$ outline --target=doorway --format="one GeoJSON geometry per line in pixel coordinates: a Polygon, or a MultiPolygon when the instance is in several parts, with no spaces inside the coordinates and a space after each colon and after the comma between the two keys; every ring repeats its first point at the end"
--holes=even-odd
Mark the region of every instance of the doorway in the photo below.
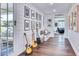
{"type": "Polygon", "coordinates": [[[62,14],[62,16],[58,15],[59,16],[55,16],[54,19],[54,37],[57,37],[59,39],[64,39],[65,29],[65,18],[62,14]]]}

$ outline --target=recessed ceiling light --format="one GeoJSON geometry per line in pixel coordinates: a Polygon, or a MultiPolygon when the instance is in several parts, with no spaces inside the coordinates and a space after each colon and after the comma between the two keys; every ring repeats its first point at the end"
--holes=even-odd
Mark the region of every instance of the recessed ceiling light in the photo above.
{"type": "Polygon", "coordinates": [[[56,12],[56,9],[53,9],[53,12],[56,12]]]}

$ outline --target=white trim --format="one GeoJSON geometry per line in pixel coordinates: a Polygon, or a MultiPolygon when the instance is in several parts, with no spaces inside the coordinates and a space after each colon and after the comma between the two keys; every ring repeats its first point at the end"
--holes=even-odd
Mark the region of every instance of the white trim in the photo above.
{"type": "Polygon", "coordinates": [[[75,47],[69,38],[68,39],[76,55],[77,56],[79,56],[79,54],[75,47]]]}

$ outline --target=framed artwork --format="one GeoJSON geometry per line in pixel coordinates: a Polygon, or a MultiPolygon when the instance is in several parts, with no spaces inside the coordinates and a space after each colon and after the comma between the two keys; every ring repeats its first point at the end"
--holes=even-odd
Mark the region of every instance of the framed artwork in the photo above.
{"type": "Polygon", "coordinates": [[[36,22],[36,28],[39,28],[39,24],[40,23],[36,22]]]}
{"type": "Polygon", "coordinates": [[[39,15],[36,11],[36,19],[38,20],[39,19],[39,15]]]}
{"type": "Polygon", "coordinates": [[[39,22],[39,29],[41,29],[41,22],[39,22]]]}
{"type": "Polygon", "coordinates": [[[24,20],[24,31],[26,31],[30,30],[30,20],[24,20]]]}
{"type": "Polygon", "coordinates": [[[39,13],[38,17],[39,15],[39,20],[42,20],[42,17],[39,13]]]}
{"type": "Polygon", "coordinates": [[[34,18],[35,20],[36,16],[35,11],[33,10],[31,10],[31,18],[33,19],[34,18]]]}
{"type": "Polygon", "coordinates": [[[44,16],[42,16],[43,24],[44,27],[44,16]]]}
{"type": "Polygon", "coordinates": [[[30,16],[30,8],[26,6],[24,6],[24,17],[29,18],[30,16]]]}
{"type": "Polygon", "coordinates": [[[36,22],[35,21],[31,21],[31,29],[34,30],[36,29],[36,22]]]}

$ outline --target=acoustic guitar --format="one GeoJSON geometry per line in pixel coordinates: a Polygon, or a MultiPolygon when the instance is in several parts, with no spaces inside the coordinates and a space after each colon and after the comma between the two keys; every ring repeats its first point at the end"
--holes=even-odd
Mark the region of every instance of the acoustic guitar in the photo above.
{"type": "Polygon", "coordinates": [[[35,40],[35,35],[33,29],[32,31],[32,47],[35,48],[38,46],[36,41],[35,40]]]}
{"type": "Polygon", "coordinates": [[[27,44],[26,45],[26,50],[25,51],[26,55],[30,55],[33,51],[32,47],[28,42],[26,33],[24,33],[24,35],[26,39],[27,44]]]}

